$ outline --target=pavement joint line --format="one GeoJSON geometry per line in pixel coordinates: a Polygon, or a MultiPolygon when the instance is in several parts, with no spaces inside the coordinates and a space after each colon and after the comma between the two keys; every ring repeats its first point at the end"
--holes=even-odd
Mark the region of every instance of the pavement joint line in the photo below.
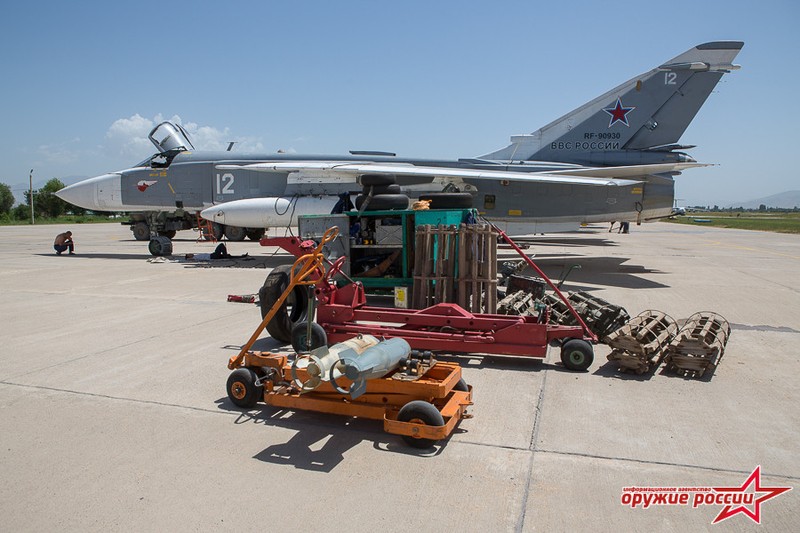
{"type": "MultiPolygon", "coordinates": [[[[751,470],[740,470],[714,467],[662,461],[638,459],[619,457],[611,457],[585,453],[560,451],[541,449],[536,449],[532,452],[539,453],[578,457],[611,461],[619,461],[650,465],[678,467],[696,470],[703,470],[722,473],[744,474],[749,475],[751,470]]],[[[766,473],[762,472],[762,476],[796,481],[800,481],[800,476],[766,473]]]]}
{"type": "Polygon", "coordinates": [[[211,409],[157,401],[153,400],[144,400],[132,398],[121,397],[103,394],[44,386],[23,384],[2,380],[0,384],[10,386],[40,390],[44,390],[82,396],[101,398],[133,403],[155,405],[165,407],[171,407],[215,414],[242,414],[233,412],[229,413],[211,409]]]}
{"type": "Polygon", "coordinates": [[[515,529],[518,533],[524,531],[524,527],[526,516],[527,506],[530,496],[533,469],[536,452],[536,443],[541,425],[540,422],[543,406],[545,391],[549,369],[545,368],[535,410],[535,414],[528,449],[531,452],[529,460],[527,475],[527,480],[522,497],[522,508],[520,511],[518,520],[515,529]]]}
{"type": "MultiPolygon", "coordinates": [[[[103,355],[118,349],[131,347],[143,342],[154,340],[159,336],[165,334],[169,334],[177,332],[183,332],[194,327],[206,326],[208,324],[218,322],[219,316],[204,322],[200,322],[194,323],[190,328],[182,327],[163,333],[159,333],[157,336],[145,338],[133,341],[130,343],[116,346],[63,361],[47,366],[30,370],[21,374],[10,376],[0,381],[0,383],[6,383],[5,379],[18,379],[26,376],[55,368],[88,358],[94,356],[103,355]]],[[[240,346],[237,350],[241,350],[240,346]]]]}

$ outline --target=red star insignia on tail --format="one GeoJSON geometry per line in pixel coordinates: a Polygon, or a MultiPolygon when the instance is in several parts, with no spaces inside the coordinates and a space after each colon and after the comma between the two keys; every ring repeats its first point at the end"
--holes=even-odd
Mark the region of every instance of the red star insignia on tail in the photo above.
{"type": "Polygon", "coordinates": [[[755,496],[754,503],[754,510],[750,510],[745,505],[740,505],[733,509],[733,505],[726,505],[711,524],[715,524],[731,517],[739,513],[743,513],[759,525],[761,518],[761,505],[762,503],[792,489],[792,487],[765,487],[761,486],[760,473],[760,466],[759,464],[746,480],[741,487],[714,487],[714,491],[728,493],[733,493],[738,492],[743,493],[753,484],[753,492],[755,496]],[[759,494],[764,496],[758,497],[759,494]]]}
{"type": "Polygon", "coordinates": [[[627,118],[627,114],[636,108],[634,107],[624,107],[619,97],[618,96],[615,107],[602,109],[611,116],[611,118],[608,126],[609,128],[617,122],[622,122],[625,126],[629,126],[627,118]]]}

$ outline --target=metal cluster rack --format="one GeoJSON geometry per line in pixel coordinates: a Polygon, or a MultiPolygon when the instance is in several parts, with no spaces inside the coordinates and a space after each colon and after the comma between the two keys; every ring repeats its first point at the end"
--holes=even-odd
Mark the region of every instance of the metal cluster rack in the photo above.
{"type": "Polygon", "coordinates": [[[659,364],[667,347],[678,331],[677,322],[668,315],[660,311],[648,310],[639,314],[622,327],[606,336],[604,342],[612,348],[612,352],[607,356],[608,360],[617,363],[621,369],[632,370],[638,374],[647,372],[659,364]]]}
{"type": "Polygon", "coordinates": [[[674,339],[670,342],[665,359],[666,368],[675,372],[702,377],[706,371],[715,369],[724,353],[731,331],[728,321],[720,315],[710,312],[698,312],[689,317],[674,339]]]}

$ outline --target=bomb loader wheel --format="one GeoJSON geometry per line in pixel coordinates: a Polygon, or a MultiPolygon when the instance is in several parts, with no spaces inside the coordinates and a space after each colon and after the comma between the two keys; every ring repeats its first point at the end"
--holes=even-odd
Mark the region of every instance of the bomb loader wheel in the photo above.
{"type": "Polygon", "coordinates": [[[591,366],[594,357],[592,345],[586,341],[579,339],[570,339],[562,345],[561,356],[562,362],[567,369],[578,371],[585,371],[591,366]]]}
{"type": "MultiPolygon", "coordinates": [[[[444,426],[445,424],[443,417],[437,408],[430,403],[422,400],[415,400],[408,403],[401,408],[397,416],[397,420],[401,422],[434,426],[444,426]]],[[[432,439],[420,438],[412,436],[402,435],[405,442],[414,448],[424,449],[432,447],[437,441],[432,439]]]]}
{"type": "Polygon", "coordinates": [[[311,322],[310,337],[308,333],[309,323],[299,322],[292,327],[291,334],[291,344],[296,353],[308,353],[317,348],[327,345],[327,335],[323,327],[319,324],[315,322],[311,322]]]}
{"type": "Polygon", "coordinates": [[[263,386],[257,386],[256,381],[258,377],[256,373],[252,368],[242,367],[234,370],[229,376],[226,387],[229,399],[236,405],[243,408],[252,408],[263,396],[263,386]]]}

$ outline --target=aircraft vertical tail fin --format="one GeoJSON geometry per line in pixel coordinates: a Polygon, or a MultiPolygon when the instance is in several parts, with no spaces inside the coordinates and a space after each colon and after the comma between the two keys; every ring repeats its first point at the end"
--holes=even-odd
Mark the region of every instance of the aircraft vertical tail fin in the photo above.
{"type": "Polygon", "coordinates": [[[479,157],[483,159],[513,161],[537,160],[599,166],[604,165],[614,166],[668,162],[693,161],[687,155],[672,150],[680,148],[677,142],[723,75],[740,67],[731,63],[744,45],[741,41],[723,41],[701,44],[651,70],[624,83],[530,134],[513,136],[507,147],[479,157]]]}

